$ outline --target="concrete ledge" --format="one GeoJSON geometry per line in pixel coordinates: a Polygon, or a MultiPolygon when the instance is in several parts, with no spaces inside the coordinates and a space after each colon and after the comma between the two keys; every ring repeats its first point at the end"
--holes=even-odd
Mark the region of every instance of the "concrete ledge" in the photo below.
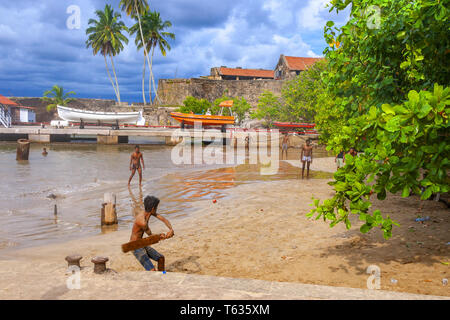
{"type": "Polygon", "coordinates": [[[119,142],[118,136],[101,135],[97,135],[97,143],[100,144],[104,144],[109,145],[118,144],[119,142]]]}
{"type": "Polygon", "coordinates": [[[60,298],[67,299],[121,299],[125,298],[140,299],[164,299],[223,300],[227,299],[232,300],[240,299],[249,300],[450,300],[450,297],[423,295],[389,291],[326,286],[247,279],[230,278],[169,272],[165,274],[158,272],[127,272],[103,277],[103,281],[107,282],[101,286],[95,285],[92,278],[85,279],[84,290],[72,290],[60,298]],[[107,286],[109,290],[102,290],[103,286],[107,286]],[[123,290],[126,286],[126,297],[123,290]]]}
{"type": "Polygon", "coordinates": [[[30,134],[29,133],[28,138],[31,142],[45,143],[47,143],[51,142],[51,135],[47,134],[30,134]]]}

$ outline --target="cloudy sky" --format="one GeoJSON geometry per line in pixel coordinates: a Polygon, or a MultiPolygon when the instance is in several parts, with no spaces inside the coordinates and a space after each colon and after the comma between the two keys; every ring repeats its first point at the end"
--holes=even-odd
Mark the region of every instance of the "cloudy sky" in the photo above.
{"type": "MultiPolygon", "coordinates": [[[[151,9],[159,11],[164,20],[170,20],[173,25],[170,31],[176,33],[176,40],[171,42],[172,49],[166,57],[155,54],[154,71],[157,82],[159,78],[187,78],[210,74],[210,67],[219,66],[274,69],[280,54],[311,57],[320,56],[326,44],[323,39],[323,28],[326,21],[333,20],[341,24],[347,20],[347,13],[331,14],[326,7],[328,0],[155,0],[149,2],[151,9]]],[[[102,55],[93,56],[92,51],[85,46],[87,22],[91,18],[95,18],[95,10],[104,8],[105,4],[110,4],[119,12],[119,0],[15,0],[0,2],[0,94],[7,96],[39,96],[55,84],[76,92],[77,97],[115,99],[115,94],[108,79],[102,55]],[[80,8],[81,27],[77,29],[67,28],[68,15],[67,10],[73,4],[80,8]]],[[[115,60],[122,100],[132,102],[142,102],[141,86],[143,51],[137,51],[132,38],[127,47],[115,60]]],[[[122,13],[122,19],[128,27],[134,22],[122,13]]]]}

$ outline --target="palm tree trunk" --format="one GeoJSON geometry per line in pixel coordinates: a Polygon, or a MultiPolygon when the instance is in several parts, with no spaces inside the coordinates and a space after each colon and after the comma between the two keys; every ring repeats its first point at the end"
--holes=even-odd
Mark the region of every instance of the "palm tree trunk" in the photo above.
{"type": "Polygon", "coordinates": [[[109,70],[106,58],[106,55],[104,55],[105,65],[107,72],[108,75],[111,83],[112,85],[117,99],[119,99],[117,91],[112,78],[110,73],[109,70]]]}
{"type": "MultiPolygon", "coordinates": [[[[148,64],[150,65],[150,63],[147,50],[145,41],[142,28],[140,16],[137,5],[137,1],[135,0],[134,2],[135,6],[135,10],[138,18],[138,20],[140,31],[142,43],[144,50],[144,54],[147,59],[148,64]]],[[[152,100],[150,100],[150,103],[152,103],[152,100]]]]}
{"type": "Polygon", "coordinates": [[[115,70],[115,68],[112,56],[110,53],[111,64],[112,62],[112,68],[114,75],[115,78],[117,91],[118,101],[119,105],[121,102],[120,95],[120,91],[118,82],[115,70]]]}
{"type": "MultiPolygon", "coordinates": [[[[149,91],[150,99],[152,99],[152,79],[153,71],[152,73],[153,59],[155,47],[153,45],[152,49],[151,58],[149,68],[150,75],[149,78],[149,91]]],[[[155,101],[152,101],[152,105],[153,103],[155,101]]]]}
{"type": "MultiPolygon", "coordinates": [[[[157,90],[156,84],[155,83],[154,76],[152,68],[152,64],[150,68],[151,75],[151,79],[153,82],[153,86],[155,93],[155,98],[161,105],[161,102],[158,95],[157,90]]],[[[153,57],[155,49],[155,47],[153,47],[152,52],[152,57],[151,62],[153,65],[153,57]]]]}
{"type": "Polygon", "coordinates": [[[146,105],[145,92],[145,78],[146,62],[146,58],[144,55],[144,64],[143,68],[142,85],[142,92],[144,105],[146,105]]]}

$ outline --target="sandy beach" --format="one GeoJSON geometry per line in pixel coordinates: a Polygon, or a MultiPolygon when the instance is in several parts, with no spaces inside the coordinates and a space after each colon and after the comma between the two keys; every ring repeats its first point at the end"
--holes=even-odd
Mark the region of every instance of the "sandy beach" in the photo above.
{"type": "MultiPolygon", "coordinates": [[[[343,225],[331,228],[321,220],[308,219],[305,215],[310,211],[311,196],[324,199],[333,195],[327,179],[284,180],[252,183],[236,186],[225,191],[225,196],[214,203],[208,199],[194,203],[194,213],[172,221],[176,236],[153,246],[166,256],[166,271],[195,274],[359,288],[367,288],[367,266],[378,265],[381,271],[381,289],[411,293],[450,296],[449,287],[442,284],[442,280],[449,277],[449,233],[450,217],[447,209],[441,202],[425,201],[420,215],[430,217],[429,221],[422,223],[414,221],[421,203],[417,197],[403,198],[397,195],[390,196],[386,201],[380,202],[375,199],[373,209],[378,208],[401,224],[394,229],[392,240],[385,241],[377,229],[363,235],[357,230],[361,224],[356,217],[352,217],[352,229],[347,231],[343,225]]],[[[89,297],[89,288],[109,286],[105,278],[145,272],[131,253],[123,254],[119,246],[129,240],[129,230],[122,230],[92,237],[39,247],[3,252],[0,262],[0,299],[39,299],[72,298],[65,285],[68,276],[65,256],[75,253],[83,255],[81,277],[90,285],[80,289],[77,298],[89,297]],[[90,259],[98,255],[110,257],[108,275],[101,276],[93,274],[90,259]]],[[[332,157],[315,162],[312,168],[328,171],[334,171],[334,163],[332,157]]],[[[128,294],[129,286],[136,286],[136,281],[132,281],[113,290],[124,299],[134,299],[128,294]]],[[[152,219],[150,225],[154,233],[165,231],[164,224],[152,219]]]]}

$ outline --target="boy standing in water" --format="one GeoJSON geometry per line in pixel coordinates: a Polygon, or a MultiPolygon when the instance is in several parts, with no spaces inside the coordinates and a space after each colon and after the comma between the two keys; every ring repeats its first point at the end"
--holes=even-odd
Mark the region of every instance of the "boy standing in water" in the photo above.
{"type": "MultiPolygon", "coordinates": [[[[153,196],[147,196],[144,200],[144,205],[145,211],[141,211],[136,217],[132,230],[130,241],[135,241],[143,238],[144,232],[150,235],[152,234],[148,225],[150,217],[153,216],[161,221],[169,228],[169,232],[160,234],[160,238],[161,240],[173,237],[174,233],[173,229],[169,221],[160,215],[156,213],[158,205],[160,201],[159,199],[153,196]]],[[[151,247],[147,246],[133,251],[133,253],[136,258],[147,271],[156,271],[151,259],[158,262],[158,271],[165,271],[165,260],[164,256],[151,247]]]]}
{"type": "Polygon", "coordinates": [[[128,181],[128,185],[130,185],[132,179],[136,171],[137,170],[139,174],[139,185],[143,184],[142,183],[142,169],[144,169],[145,169],[145,167],[142,153],[140,153],[140,149],[138,145],[136,145],[135,148],[135,152],[131,154],[130,165],[130,171],[132,171],[131,175],[128,181]],[[141,160],[142,162],[142,168],[141,167],[141,160]]]}
{"type": "Polygon", "coordinates": [[[309,139],[306,140],[306,145],[303,145],[301,153],[302,169],[302,180],[304,177],[305,163],[307,167],[307,178],[309,178],[309,174],[310,164],[312,163],[313,157],[313,150],[312,152],[313,147],[311,145],[311,140],[309,139]]]}
{"type": "Polygon", "coordinates": [[[288,158],[288,145],[289,137],[287,133],[285,133],[282,141],[282,160],[283,158],[283,154],[286,153],[286,161],[288,158]]]}

